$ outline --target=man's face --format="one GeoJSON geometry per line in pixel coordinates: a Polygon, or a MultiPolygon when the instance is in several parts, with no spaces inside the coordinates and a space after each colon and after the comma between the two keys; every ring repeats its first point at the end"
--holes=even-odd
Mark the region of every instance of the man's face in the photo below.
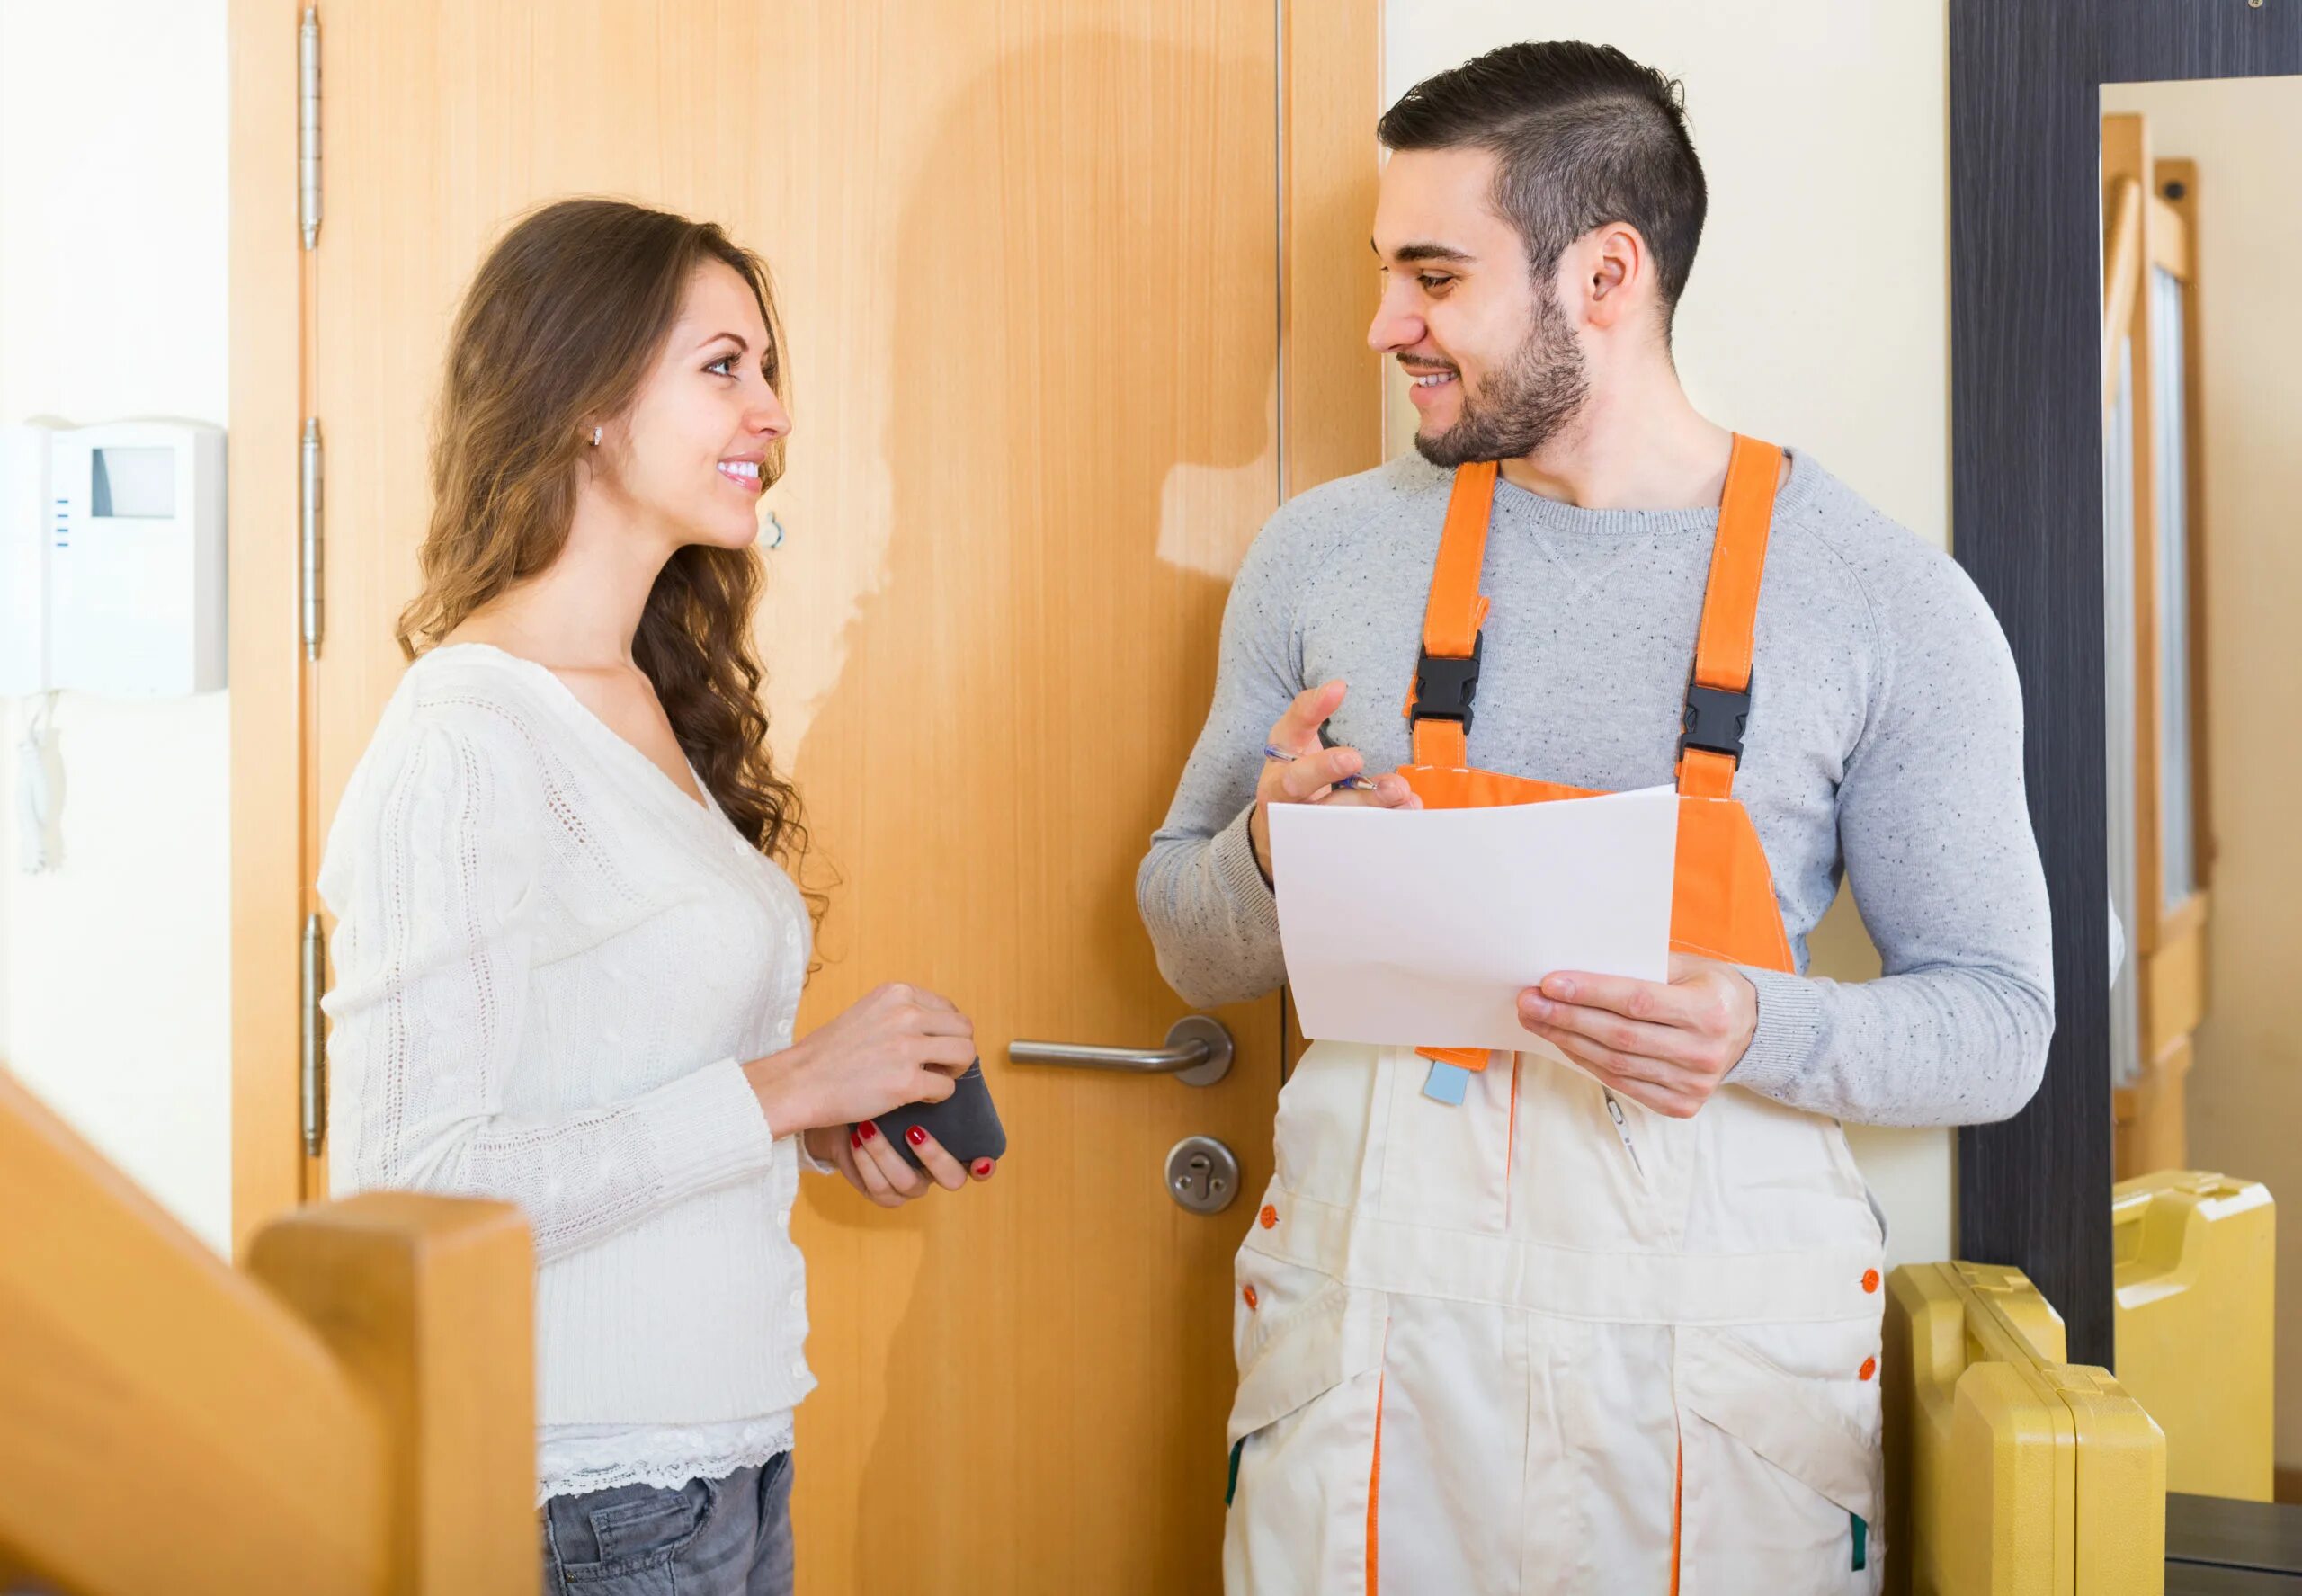
{"type": "Polygon", "coordinates": [[[1409,394],[1421,416],[1414,446],[1426,459],[1441,467],[1532,454],[1579,410],[1589,389],[1581,348],[1551,283],[1533,280],[1521,236],[1492,204],[1496,158],[1490,151],[1466,149],[1395,151],[1382,172],[1372,243],[1386,275],[1382,298],[1368,336],[1372,348],[1395,356],[1413,383],[1409,394]]]}

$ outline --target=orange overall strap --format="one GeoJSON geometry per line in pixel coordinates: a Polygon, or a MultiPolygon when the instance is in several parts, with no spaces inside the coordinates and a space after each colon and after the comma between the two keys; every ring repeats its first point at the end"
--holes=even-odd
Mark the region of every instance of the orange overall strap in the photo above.
{"type": "MultiPolygon", "coordinates": [[[[1478,593],[1498,464],[1491,461],[1466,464],[1456,470],[1428,601],[1423,638],[1423,655],[1437,660],[1470,663],[1477,654],[1479,635],[1488,611],[1488,601],[1478,593]]],[[[1468,764],[1467,728],[1464,718],[1416,718],[1416,710],[1425,691],[1420,673],[1411,687],[1406,710],[1411,726],[1413,763],[1456,770],[1468,764]]]]}
{"type": "MultiPolygon", "coordinates": [[[[1456,470],[1427,604],[1421,654],[1405,709],[1411,729],[1411,761],[1416,766],[1460,771],[1468,766],[1468,733],[1470,706],[1477,679],[1481,632],[1490,607],[1479,590],[1498,464],[1491,461],[1466,464],[1456,470]]],[[[1485,1070],[1489,1053],[1478,1048],[1419,1048],[1422,1057],[1474,1073],[1485,1070]]]]}
{"type": "MultiPolygon", "coordinates": [[[[1782,456],[1780,448],[1736,434],[1734,439],[1714,543],[1689,700],[1689,733],[1695,733],[1695,714],[1704,691],[1746,696],[1752,682],[1755,614],[1782,456]]],[[[1718,748],[1695,746],[1691,737],[1680,761],[1678,789],[1682,797],[1729,798],[1739,757],[1718,748]]],[[[1738,746],[1741,727],[1738,718],[1728,729],[1738,746]]]]}

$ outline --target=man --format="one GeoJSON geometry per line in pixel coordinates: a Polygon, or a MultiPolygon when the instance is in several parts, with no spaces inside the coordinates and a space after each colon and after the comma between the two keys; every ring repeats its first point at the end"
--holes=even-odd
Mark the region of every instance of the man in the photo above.
{"type": "Polygon", "coordinates": [[[1227,1587],[1232,1592],[1785,1592],[1877,1590],[1880,1565],[1878,1369],[1883,1232],[1838,1122],[1948,1126],[2010,1116],[2036,1088],[2051,1030],[2048,906],[2022,789],[2019,689],[2001,631],[1960,569],[1865,504],[1810,458],[1734,437],[1690,406],[1671,361],[1671,318],[1693,261],[1707,198],[1675,85],[1610,49],[1563,42],[1503,48],[1415,86],[1388,113],[1374,243],[1387,281],[1370,339],[1412,379],[1419,456],[1304,494],[1277,513],[1249,552],[1229,602],[1212,711],[1138,882],[1167,979],[1195,1004],[1249,999],[1284,980],[1266,811],[1274,803],[1441,806],[1556,799],[1676,783],[1680,820],[1669,981],[1651,984],[1565,972],[1519,998],[1529,1048],[1514,1056],[1317,1042],[1281,1093],[1273,1181],[1240,1255],[1227,1587]],[[1805,941],[1845,873],[1884,960],[1884,978],[1855,986],[1805,977],[1805,941]]]}

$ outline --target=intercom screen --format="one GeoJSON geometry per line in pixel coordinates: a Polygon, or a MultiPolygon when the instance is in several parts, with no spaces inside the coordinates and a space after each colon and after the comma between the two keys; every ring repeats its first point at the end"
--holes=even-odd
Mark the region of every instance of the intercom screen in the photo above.
{"type": "Polygon", "coordinates": [[[90,514],[95,518],[166,518],[175,514],[175,450],[165,447],[115,447],[93,450],[90,514]]]}

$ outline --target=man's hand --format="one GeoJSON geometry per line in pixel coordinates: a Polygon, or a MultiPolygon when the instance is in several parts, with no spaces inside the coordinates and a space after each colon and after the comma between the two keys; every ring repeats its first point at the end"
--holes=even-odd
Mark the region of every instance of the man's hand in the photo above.
{"type": "Polygon", "coordinates": [[[1293,761],[1267,760],[1258,781],[1249,834],[1255,861],[1266,882],[1273,880],[1267,810],[1272,803],[1334,803],[1393,808],[1421,808],[1421,800],[1414,795],[1404,778],[1393,773],[1375,777],[1366,791],[1337,785],[1361,774],[1366,761],[1355,748],[1322,746],[1318,729],[1338,710],[1347,693],[1345,683],[1337,679],[1298,695],[1270,731],[1269,745],[1295,754],[1293,761]]]}
{"type": "Polygon", "coordinates": [[[1724,963],[1673,953],[1667,984],[1562,971],[1519,994],[1518,1013],[1524,1029],[1550,1042],[1611,1089],[1668,1117],[1691,1118],[1701,1108],[1751,1046],[1757,1022],[1757,990],[1739,971],[1724,963]]]}

